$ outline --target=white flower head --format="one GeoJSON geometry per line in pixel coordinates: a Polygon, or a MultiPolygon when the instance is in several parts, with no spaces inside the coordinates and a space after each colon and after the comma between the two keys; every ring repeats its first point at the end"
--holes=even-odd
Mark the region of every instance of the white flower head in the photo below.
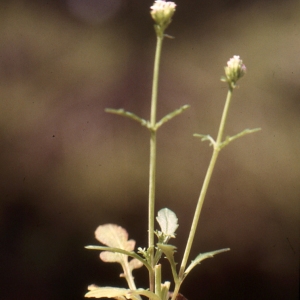
{"type": "Polygon", "coordinates": [[[246,67],[243,63],[243,61],[239,58],[241,57],[236,55],[227,62],[227,66],[224,68],[226,77],[221,80],[229,83],[231,87],[235,87],[237,80],[244,76],[244,75],[246,72],[246,67]]]}
{"type": "Polygon", "coordinates": [[[162,32],[166,29],[171,22],[175,11],[176,5],[174,2],[170,2],[159,0],[158,0],[154,2],[154,3],[151,7],[151,15],[155,22],[162,32]]]}

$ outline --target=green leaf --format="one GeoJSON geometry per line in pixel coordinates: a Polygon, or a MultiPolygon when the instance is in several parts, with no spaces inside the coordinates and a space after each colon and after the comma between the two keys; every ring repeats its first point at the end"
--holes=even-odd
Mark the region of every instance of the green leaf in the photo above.
{"type": "Polygon", "coordinates": [[[178,224],[178,219],[175,213],[169,209],[167,208],[163,208],[158,212],[158,216],[156,218],[157,222],[158,222],[163,233],[163,234],[171,237],[175,237],[175,232],[177,229],[179,225],[178,224]]]}
{"type": "Polygon", "coordinates": [[[234,140],[246,135],[249,134],[256,132],[261,130],[261,128],[255,128],[253,129],[246,129],[239,133],[233,136],[227,136],[224,141],[220,144],[220,149],[221,149],[226,146],[231,142],[234,140]]]}
{"type": "Polygon", "coordinates": [[[130,118],[131,119],[136,121],[142,125],[143,126],[149,127],[148,121],[145,120],[141,118],[133,113],[126,111],[123,109],[116,109],[106,108],[105,111],[106,112],[115,114],[130,118]]]}
{"type": "Polygon", "coordinates": [[[195,137],[197,137],[201,138],[201,141],[210,141],[210,146],[215,146],[216,144],[215,140],[209,135],[198,134],[196,133],[192,135],[195,137]]]}
{"type": "Polygon", "coordinates": [[[176,248],[175,246],[171,245],[162,244],[158,243],[157,245],[158,249],[162,251],[166,256],[171,266],[171,268],[173,276],[175,283],[179,282],[178,281],[178,277],[176,269],[176,264],[174,259],[174,255],[176,248]]]}
{"type": "Polygon", "coordinates": [[[177,109],[163,117],[160,121],[156,123],[155,127],[155,131],[156,130],[165,123],[170,120],[176,116],[180,114],[190,107],[190,105],[183,105],[183,106],[178,109],[177,109]]]}
{"type": "Polygon", "coordinates": [[[138,289],[130,292],[133,294],[137,294],[140,295],[145,296],[150,299],[153,300],[161,300],[157,295],[152,292],[151,292],[147,290],[142,289],[138,289]]]}
{"type": "Polygon", "coordinates": [[[201,261],[205,260],[205,259],[214,257],[214,255],[225,252],[230,250],[230,248],[224,248],[219,250],[208,252],[201,254],[201,253],[193,260],[189,266],[185,271],[184,274],[187,275],[196,265],[201,263],[201,261]]]}

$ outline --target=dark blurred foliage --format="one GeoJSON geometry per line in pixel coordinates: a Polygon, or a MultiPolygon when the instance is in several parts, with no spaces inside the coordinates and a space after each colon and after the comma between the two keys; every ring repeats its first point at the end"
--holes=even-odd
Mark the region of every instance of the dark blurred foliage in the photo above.
{"type": "MultiPolygon", "coordinates": [[[[152,1],[124,0],[0,1],[0,113],[1,173],[0,232],[1,300],[24,299],[82,299],[89,284],[126,286],[124,280],[118,277],[121,270],[118,265],[101,263],[96,252],[84,249],[84,245],[95,244],[94,231],[98,225],[110,222],[124,226],[139,246],[146,246],[147,240],[148,132],[133,121],[104,113],[104,107],[124,108],[145,118],[149,116],[152,71],[155,43],[155,37],[149,12],[152,1]]],[[[226,86],[218,80],[228,59],[234,55],[241,55],[249,72],[240,82],[240,88],[235,91],[225,134],[232,135],[246,128],[262,127],[262,131],[236,141],[221,152],[205,202],[191,259],[199,253],[226,247],[233,249],[204,262],[190,274],[182,286],[182,293],[189,299],[298,299],[299,260],[300,132],[300,71],[299,0],[261,1],[224,0],[212,1],[178,1],[174,21],[167,32],[176,39],[165,39],[163,50],[158,118],[184,104],[192,104],[189,110],[160,129],[158,139],[157,209],[168,207],[177,213],[180,225],[175,243],[178,248],[176,259],[180,262],[196,202],[212,149],[191,135],[196,132],[215,136],[226,95],[226,86]]],[[[135,272],[138,286],[147,287],[147,273],[142,269],[135,272]]],[[[171,279],[169,269],[164,265],[164,280],[171,279]]]]}

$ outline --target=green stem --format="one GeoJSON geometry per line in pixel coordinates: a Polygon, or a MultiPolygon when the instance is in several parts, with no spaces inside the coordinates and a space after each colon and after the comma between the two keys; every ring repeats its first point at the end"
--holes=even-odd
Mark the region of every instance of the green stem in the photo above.
{"type": "Polygon", "coordinates": [[[233,90],[233,88],[229,87],[229,88],[226,99],[225,105],[223,111],[222,118],[220,123],[219,130],[216,142],[217,146],[218,149],[220,147],[218,146],[222,143],[222,139],[224,130],[227,117],[230,104],[232,96],[233,90]]]}
{"type": "Polygon", "coordinates": [[[203,204],[209,184],[218,156],[220,150],[220,146],[222,142],[222,140],[224,129],[232,95],[233,90],[230,86],[227,96],[220,124],[216,141],[211,159],[207,171],[201,191],[199,197],[192,224],[190,232],[184,254],[182,262],[180,268],[179,275],[180,281],[176,284],[172,300],[175,300],[177,294],[180,286],[184,278],[184,273],[195,235],[203,204]]]}
{"type": "MultiPolygon", "coordinates": [[[[150,156],[149,179],[149,188],[148,211],[148,244],[150,253],[151,261],[150,263],[153,269],[154,267],[153,263],[154,259],[154,230],[155,208],[155,200],[156,166],[156,132],[155,127],[156,123],[157,101],[158,88],[159,70],[160,61],[163,37],[157,36],[157,40],[155,57],[153,78],[152,91],[151,105],[150,128],[151,133],[150,142],[150,156]]],[[[149,287],[151,292],[153,292],[155,283],[154,272],[149,273],[149,287]]]]}
{"type": "Polygon", "coordinates": [[[177,296],[179,292],[179,291],[182,281],[180,281],[176,284],[175,285],[174,292],[173,292],[171,300],[176,300],[177,296]]]}
{"type": "Polygon", "coordinates": [[[161,265],[159,264],[155,266],[155,294],[159,296],[161,298],[162,298],[161,295],[161,265]]]}
{"type": "Polygon", "coordinates": [[[162,47],[163,37],[157,37],[156,51],[155,56],[154,69],[152,85],[152,90],[151,107],[151,111],[150,122],[154,129],[156,122],[157,100],[158,89],[159,71],[161,53],[162,47]]]}

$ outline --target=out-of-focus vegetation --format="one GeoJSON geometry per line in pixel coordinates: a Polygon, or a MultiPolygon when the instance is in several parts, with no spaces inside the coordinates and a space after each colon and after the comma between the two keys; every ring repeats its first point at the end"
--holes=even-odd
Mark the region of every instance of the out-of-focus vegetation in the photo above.
{"type": "MultiPolygon", "coordinates": [[[[146,246],[147,237],[148,132],[131,120],[103,113],[105,107],[124,108],[148,119],[155,37],[149,12],[151,1],[46,1],[11,1],[0,3],[0,143],[1,189],[0,212],[1,299],[82,299],[87,285],[98,277],[97,285],[118,285],[124,280],[116,278],[121,270],[100,262],[97,253],[85,250],[84,245],[95,243],[93,232],[98,225],[110,222],[125,227],[140,246],[146,246]]],[[[235,91],[226,132],[232,135],[246,128],[262,127],[262,131],[234,142],[221,153],[204,206],[193,255],[213,249],[229,247],[233,250],[203,264],[193,272],[181,291],[189,299],[298,299],[300,166],[299,159],[300,137],[300,46],[299,1],[193,1],[177,2],[177,11],[168,33],[177,38],[164,42],[159,100],[159,117],[184,104],[191,104],[191,109],[165,125],[159,133],[157,209],[167,206],[178,214],[180,227],[175,242],[181,255],[211,151],[207,145],[192,137],[193,132],[216,135],[227,87],[219,80],[228,59],[234,55],[240,55],[247,67],[248,73],[239,83],[240,89],[235,91]]],[[[147,286],[145,270],[145,280],[137,284],[147,286]]]]}

